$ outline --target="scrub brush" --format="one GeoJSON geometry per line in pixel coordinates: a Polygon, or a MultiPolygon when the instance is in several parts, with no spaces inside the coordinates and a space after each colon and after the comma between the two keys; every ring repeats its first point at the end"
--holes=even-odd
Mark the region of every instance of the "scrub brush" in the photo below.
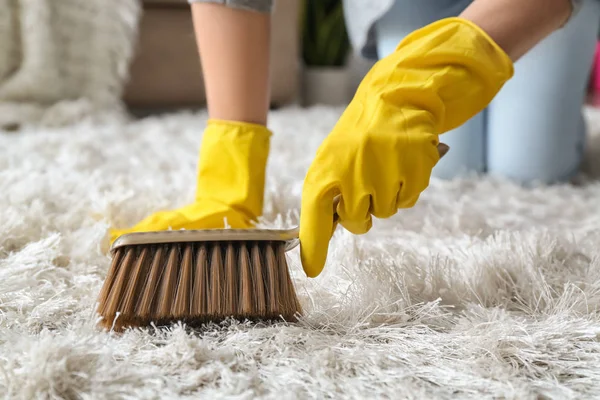
{"type": "MultiPolygon", "coordinates": [[[[292,322],[303,312],[289,273],[286,252],[299,245],[299,227],[287,230],[243,229],[222,229],[140,232],[125,234],[117,238],[111,246],[112,263],[99,295],[97,311],[101,318],[99,323],[102,327],[119,332],[129,327],[139,327],[154,324],[159,326],[181,321],[193,326],[208,322],[215,322],[228,318],[255,320],[270,320],[281,319],[292,322]]],[[[339,196],[333,201],[334,217],[334,227],[338,220],[336,211],[339,201],[339,196]]],[[[448,151],[448,146],[441,144],[437,146],[441,157],[448,151]]]]}
{"type": "Polygon", "coordinates": [[[161,326],[180,320],[192,326],[210,321],[214,322],[228,318],[295,321],[302,311],[289,272],[285,253],[298,245],[298,228],[289,230],[230,229],[188,230],[128,233],[117,238],[111,247],[112,263],[98,299],[98,313],[102,318],[98,324],[106,328],[121,332],[124,328],[146,326],[152,323],[161,326]]]}

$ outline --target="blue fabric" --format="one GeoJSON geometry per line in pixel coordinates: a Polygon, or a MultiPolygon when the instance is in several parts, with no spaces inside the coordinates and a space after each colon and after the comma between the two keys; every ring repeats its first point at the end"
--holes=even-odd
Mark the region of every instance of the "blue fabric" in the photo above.
{"type": "MultiPolygon", "coordinates": [[[[577,173],[582,157],[586,130],[582,114],[582,109],[589,75],[593,62],[600,19],[600,3],[596,0],[583,0],[582,8],[564,28],[553,33],[515,64],[515,75],[503,88],[487,109],[457,129],[442,135],[440,140],[450,146],[452,150],[434,167],[433,175],[442,178],[452,178],[468,172],[485,172],[510,178],[524,183],[533,181],[549,183],[567,180],[577,173]]],[[[471,0],[396,0],[393,6],[376,24],[377,51],[380,58],[390,54],[408,33],[439,19],[458,15],[470,4],[471,0]]]]}

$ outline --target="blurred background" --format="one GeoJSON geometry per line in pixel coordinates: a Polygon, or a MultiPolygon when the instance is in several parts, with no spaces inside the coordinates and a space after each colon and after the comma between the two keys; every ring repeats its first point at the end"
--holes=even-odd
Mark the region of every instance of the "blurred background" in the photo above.
{"type": "MultiPolygon", "coordinates": [[[[21,124],[65,125],[93,115],[97,118],[103,109],[110,110],[122,106],[135,115],[205,106],[205,95],[198,52],[195,40],[190,6],[186,0],[96,0],[26,1],[0,0],[0,129],[17,130],[21,124]]],[[[272,82],[272,104],[274,108],[292,104],[343,104],[348,102],[354,88],[371,63],[352,55],[344,21],[342,0],[277,0],[272,18],[271,64],[272,82]]]]}
{"type": "MultiPolygon", "coordinates": [[[[349,101],[355,88],[372,63],[352,53],[345,26],[342,0],[277,0],[273,20],[272,51],[273,107],[296,103],[308,106],[316,104],[343,105],[349,101]]],[[[136,55],[131,67],[131,79],[126,88],[125,99],[129,106],[137,110],[160,108],[196,107],[204,105],[203,81],[197,77],[200,67],[194,38],[189,6],[186,0],[142,0],[143,9],[136,55]]],[[[600,104],[600,68],[595,68],[590,77],[589,104],[600,104]]]]}
{"type": "MultiPolygon", "coordinates": [[[[286,0],[276,2],[273,16],[271,52],[272,92],[273,108],[295,103],[307,106],[317,104],[341,105],[348,102],[356,85],[371,63],[353,55],[345,26],[342,0],[286,0]]],[[[201,69],[194,36],[190,9],[186,0],[142,0],[143,8],[135,57],[130,68],[131,77],[125,89],[124,98],[128,106],[135,112],[186,107],[200,107],[205,104],[204,87],[198,73],[201,69]]]]}
{"type": "MultiPolygon", "coordinates": [[[[158,112],[205,107],[205,96],[200,62],[194,35],[190,6],[186,0],[74,0],[23,2],[0,0],[0,129],[16,130],[23,124],[65,125],[92,116],[99,118],[104,110],[126,109],[128,115],[140,116],[158,112]]],[[[356,87],[372,64],[352,51],[346,30],[342,0],[276,0],[273,17],[271,49],[272,97],[273,108],[294,104],[309,106],[317,104],[342,105],[348,103],[356,87]]],[[[600,105],[600,68],[594,68],[590,76],[588,101],[590,105],[600,105]]]]}

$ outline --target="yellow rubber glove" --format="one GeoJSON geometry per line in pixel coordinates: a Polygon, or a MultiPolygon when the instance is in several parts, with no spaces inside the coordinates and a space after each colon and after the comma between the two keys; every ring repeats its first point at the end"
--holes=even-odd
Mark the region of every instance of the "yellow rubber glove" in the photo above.
{"type": "Polygon", "coordinates": [[[328,137],[321,145],[305,179],[301,207],[300,230],[301,259],[305,273],[312,278],[320,274],[325,264],[330,239],[335,229],[332,204],[335,196],[341,195],[337,210],[340,224],[353,234],[363,234],[370,230],[372,224],[371,217],[386,218],[395,214],[399,208],[412,207],[429,183],[431,172],[438,161],[438,135],[459,126],[486,107],[503,85],[513,74],[513,62],[485,32],[471,22],[458,18],[448,18],[431,24],[412,33],[400,43],[394,53],[378,61],[361,82],[354,97],[328,137]]]}
{"type": "Polygon", "coordinates": [[[269,152],[271,132],[265,126],[240,122],[210,120],[203,134],[197,178],[197,186],[195,202],[177,210],[163,211],[151,215],[129,229],[111,230],[111,243],[119,236],[126,233],[135,232],[188,229],[203,229],[224,228],[226,219],[228,225],[233,228],[251,228],[258,217],[262,214],[264,193],[265,171],[269,152]]]}

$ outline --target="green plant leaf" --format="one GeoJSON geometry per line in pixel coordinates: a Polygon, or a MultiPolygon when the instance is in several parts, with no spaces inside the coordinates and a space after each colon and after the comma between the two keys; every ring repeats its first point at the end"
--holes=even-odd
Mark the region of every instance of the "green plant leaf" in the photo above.
{"type": "Polygon", "coordinates": [[[341,0],[305,0],[303,16],[302,51],[304,61],[307,65],[322,66],[338,66],[343,65],[350,47],[346,29],[343,8],[343,4],[341,0]]]}
{"type": "Polygon", "coordinates": [[[336,66],[340,66],[344,64],[348,49],[347,42],[348,44],[347,34],[345,29],[343,9],[340,7],[333,11],[330,17],[331,30],[328,33],[325,43],[327,50],[327,61],[328,65],[336,66]]]}

